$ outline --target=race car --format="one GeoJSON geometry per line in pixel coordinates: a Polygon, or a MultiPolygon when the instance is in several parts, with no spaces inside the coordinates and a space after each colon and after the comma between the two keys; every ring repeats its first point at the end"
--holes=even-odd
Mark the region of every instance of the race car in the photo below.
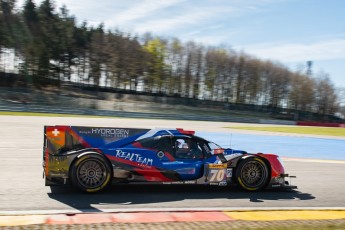
{"type": "Polygon", "coordinates": [[[185,130],[181,128],[171,129],[150,129],[94,127],[74,126],[44,126],[43,173],[46,186],[71,184],[81,190],[90,193],[100,191],[115,183],[160,184],[200,184],[222,186],[236,184],[245,190],[254,191],[267,188],[277,188],[294,189],[298,187],[289,184],[285,179],[290,176],[285,171],[279,156],[272,154],[250,154],[245,151],[223,148],[216,144],[195,135],[195,131],[185,130]]]}

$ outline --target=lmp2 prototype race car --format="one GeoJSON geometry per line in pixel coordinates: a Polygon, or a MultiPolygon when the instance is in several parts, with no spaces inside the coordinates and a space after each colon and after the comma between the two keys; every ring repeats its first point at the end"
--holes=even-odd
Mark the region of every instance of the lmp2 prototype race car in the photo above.
{"type": "Polygon", "coordinates": [[[222,186],[237,184],[246,190],[254,191],[266,188],[283,188],[294,189],[298,187],[289,184],[284,178],[288,177],[278,156],[273,154],[250,154],[242,150],[226,149],[222,148],[216,144],[194,135],[195,132],[178,128],[174,129],[151,129],[90,127],[74,126],[44,126],[44,135],[43,164],[45,182],[45,186],[71,184],[85,192],[97,192],[105,189],[108,185],[118,183],[157,184],[200,184],[222,186]]]}

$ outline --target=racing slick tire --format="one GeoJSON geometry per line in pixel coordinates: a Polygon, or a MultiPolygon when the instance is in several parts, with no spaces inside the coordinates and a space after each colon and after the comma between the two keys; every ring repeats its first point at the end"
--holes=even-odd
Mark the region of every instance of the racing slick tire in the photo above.
{"type": "Polygon", "coordinates": [[[261,189],[265,187],[267,184],[269,176],[268,171],[269,173],[267,166],[263,160],[261,158],[257,157],[251,157],[241,160],[236,170],[236,178],[240,186],[244,189],[250,191],[256,191],[261,189]]]}
{"type": "Polygon", "coordinates": [[[93,154],[89,154],[81,157],[74,162],[71,168],[71,179],[74,186],[81,190],[85,192],[93,193],[94,192],[98,192],[105,189],[109,184],[111,180],[111,169],[109,165],[103,157],[99,155],[93,154]]]}

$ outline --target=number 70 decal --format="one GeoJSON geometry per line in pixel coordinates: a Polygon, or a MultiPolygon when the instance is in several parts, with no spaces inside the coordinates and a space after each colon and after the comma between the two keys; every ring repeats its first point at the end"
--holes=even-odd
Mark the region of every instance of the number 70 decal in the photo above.
{"type": "Polygon", "coordinates": [[[209,182],[220,182],[225,180],[226,179],[225,175],[226,177],[226,169],[211,169],[210,172],[209,171],[211,177],[210,178],[209,182]]]}

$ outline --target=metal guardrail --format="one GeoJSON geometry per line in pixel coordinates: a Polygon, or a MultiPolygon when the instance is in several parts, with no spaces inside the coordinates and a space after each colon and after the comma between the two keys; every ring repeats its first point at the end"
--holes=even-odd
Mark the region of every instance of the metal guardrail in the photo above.
{"type": "Polygon", "coordinates": [[[62,114],[90,115],[103,116],[125,117],[136,118],[164,119],[181,120],[188,120],[211,121],[236,122],[249,123],[259,123],[261,119],[253,118],[248,118],[229,116],[215,116],[199,115],[177,114],[163,114],[155,113],[133,112],[115,111],[107,110],[85,109],[75,109],[68,107],[61,107],[57,108],[53,106],[46,106],[30,104],[14,104],[12,105],[0,104],[0,111],[25,112],[51,113],[62,114]]]}

